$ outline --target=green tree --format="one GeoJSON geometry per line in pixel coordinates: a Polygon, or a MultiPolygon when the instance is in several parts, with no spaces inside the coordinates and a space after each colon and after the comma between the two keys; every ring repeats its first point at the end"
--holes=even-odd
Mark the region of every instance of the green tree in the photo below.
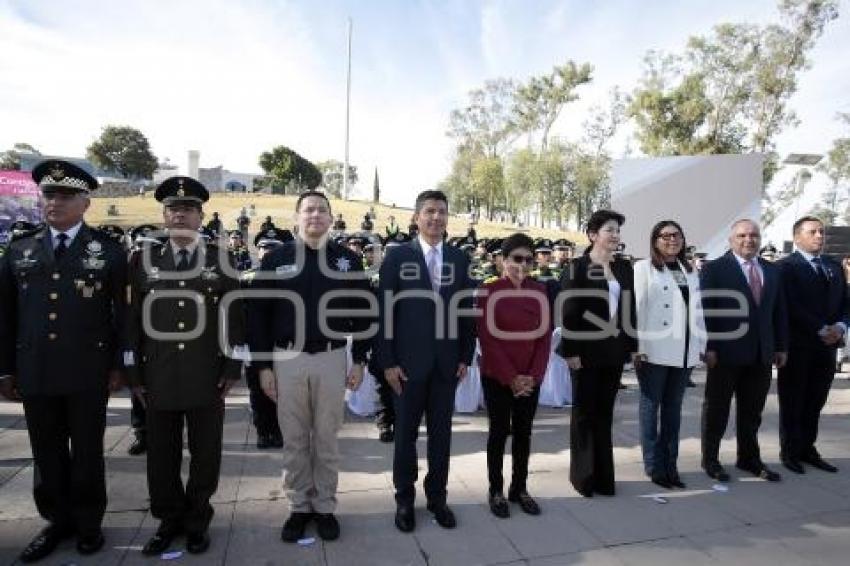
{"type": "Polygon", "coordinates": [[[517,87],[514,99],[514,121],[518,130],[529,134],[536,131],[541,132],[541,149],[546,150],[550,131],[565,105],[578,99],[577,88],[592,81],[592,66],[587,63],[579,65],[570,60],[562,65],[555,66],[551,73],[531,78],[524,84],[517,87]]]}
{"type": "Polygon", "coordinates": [[[778,158],[774,150],[775,137],[787,126],[797,124],[796,116],[788,106],[789,99],[796,92],[799,74],[809,66],[808,55],[828,22],[838,17],[837,0],[780,0],[778,6],[781,23],[762,26],[726,23],[715,26],[709,35],[690,38],[683,53],[674,55],[648,54],[643,78],[634,92],[629,110],[637,125],[637,135],[642,151],[649,155],[677,155],[757,152],[767,155],[764,171],[765,188],[778,170],[778,158]]]}
{"type": "Polygon", "coordinates": [[[322,174],[316,166],[293,150],[285,146],[276,146],[272,150],[264,152],[259,156],[259,165],[271,179],[272,192],[279,194],[297,194],[306,190],[314,190],[322,184],[322,174]]]}
{"type": "Polygon", "coordinates": [[[42,155],[41,153],[31,145],[27,143],[23,143],[19,142],[14,144],[11,150],[0,153],[0,170],[20,170],[20,158],[22,154],[42,155]]]}
{"type": "Polygon", "coordinates": [[[450,114],[450,123],[447,135],[455,140],[457,145],[479,150],[490,157],[501,156],[512,141],[515,134],[515,124],[513,120],[513,109],[516,86],[515,81],[500,78],[486,82],[483,88],[474,90],[469,93],[469,103],[465,108],[453,110],[450,114]]]}
{"type": "MultiPolygon", "coordinates": [[[[346,198],[349,196],[343,194],[343,181],[344,163],[336,160],[327,160],[322,162],[317,163],[316,167],[321,174],[322,184],[328,194],[336,198],[346,198]]],[[[353,165],[349,165],[348,181],[349,185],[349,191],[351,186],[356,184],[358,180],[357,167],[353,165]]]]}
{"type": "Polygon", "coordinates": [[[110,125],[103,128],[100,136],[87,149],[87,158],[98,167],[106,171],[116,172],[126,179],[150,179],[158,165],[158,160],[151,150],[148,140],[139,130],[128,126],[116,126],[110,125]]]}
{"type": "MultiPolygon", "coordinates": [[[[825,161],[817,166],[817,171],[826,175],[830,181],[830,185],[824,192],[820,206],[820,215],[834,224],[839,217],[846,223],[850,223],[850,137],[841,137],[833,141],[831,149],[827,152],[825,161]],[[845,208],[843,215],[840,211],[842,204],[845,208]]],[[[839,114],[840,119],[850,125],[850,114],[839,114]]]]}
{"type": "Polygon", "coordinates": [[[508,158],[505,174],[505,203],[507,211],[515,223],[521,214],[529,209],[535,199],[535,195],[539,194],[538,182],[539,178],[537,174],[538,156],[530,147],[513,152],[508,158]]]}
{"type": "Polygon", "coordinates": [[[480,199],[487,212],[488,219],[493,220],[495,213],[505,210],[505,186],[502,162],[498,157],[482,157],[473,161],[470,178],[471,189],[480,199]]]}
{"type": "Polygon", "coordinates": [[[450,209],[452,210],[481,213],[482,196],[475,193],[472,183],[472,172],[473,166],[476,161],[485,157],[483,153],[478,149],[462,145],[457,148],[452,164],[452,169],[448,176],[439,184],[439,188],[447,194],[450,202],[450,209]]]}

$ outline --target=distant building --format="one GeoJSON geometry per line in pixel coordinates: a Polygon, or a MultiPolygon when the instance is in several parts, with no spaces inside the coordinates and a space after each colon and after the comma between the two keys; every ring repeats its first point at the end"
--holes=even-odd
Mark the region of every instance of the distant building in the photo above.
{"type": "Polygon", "coordinates": [[[261,174],[232,172],[223,168],[223,166],[219,166],[212,168],[199,168],[198,173],[198,179],[210,192],[254,192],[257,180],[263,177],[261,174]]]}

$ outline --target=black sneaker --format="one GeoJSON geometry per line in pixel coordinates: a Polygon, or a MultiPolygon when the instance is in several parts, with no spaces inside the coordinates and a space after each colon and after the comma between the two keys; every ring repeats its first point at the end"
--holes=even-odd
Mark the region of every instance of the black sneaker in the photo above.
{"type": "Polygon", "coordinates": [[[317,514],[315,515],[317,526],[317,532],[321,539],[327,541],[336,540],[340,534],[340,527],[336,518],[333,513],[323,514],[317,514]]]}
{"type": "Polygon", "coordinates": [[[296,542],[304,537],[305,528],[313,518],[313,514],[304,512],[293,512],[284,524],[281,533],[281,539],[286,542],[296,542]]]}

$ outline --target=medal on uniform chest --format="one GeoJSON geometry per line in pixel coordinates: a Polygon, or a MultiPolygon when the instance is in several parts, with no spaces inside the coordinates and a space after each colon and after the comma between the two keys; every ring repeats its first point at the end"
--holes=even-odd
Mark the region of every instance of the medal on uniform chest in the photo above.
{"type": "Polygon", "coordinates": [[[154,280],[159,280],[160,277],[159,272],[159,268],[154,266],[152,266],[147,274],[147,278],[149,281],[154,280]]]}
{"type": "Polygon", "coordinates": [[[341,257],[336,260],[336,268],[338,271],[345,272],[349,271],[351,267],[350,261],[346,257],[341,257]]]}
{"type": "Polygon", "coordinates": [[[22,250],[22,258],[15,261],[15,265],[20,269],[28,269],[34,267],[38,263],[36,259],[31,258],[33,250],[29,248],[22,250]]]}
{"type": "Polygon", "coordinates": [[[105,261],[101,257],[103,252],[102,245],[99,241],[93,240],[87,243],[86,248],[87,257],[82,260],[83,264],[86,269],[99,270],[105,266],[105,261]]]}
{"type": "Polygon", "coordinates": [[[208,267],[201,267],[201,279],[209,281],[215,280],[219,279],[219,275],[215,272],[216,270],[216,266],[212,266],[208,267]]]}

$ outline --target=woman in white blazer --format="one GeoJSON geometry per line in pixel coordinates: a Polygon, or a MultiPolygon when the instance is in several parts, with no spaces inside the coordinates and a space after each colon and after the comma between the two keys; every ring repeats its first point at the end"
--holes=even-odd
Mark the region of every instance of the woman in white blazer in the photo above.
{"type": "Polygon", "coordinates": [[[677,469],[677,461],[682,400],[692,369],[700,360],[705,348],[705,326],[700,296],[698,275],[685,256],[686,243],[684,234],[679,224],[671,220],[664,220],[655,225],[650,236],[650,258],[638,261],[634,266],[638,343],[638,353],[636,366],[641,396],[639,410],[640,432],[645,471],[654,483],[666,488],[676,487],[685,488],[677,469]]]}

